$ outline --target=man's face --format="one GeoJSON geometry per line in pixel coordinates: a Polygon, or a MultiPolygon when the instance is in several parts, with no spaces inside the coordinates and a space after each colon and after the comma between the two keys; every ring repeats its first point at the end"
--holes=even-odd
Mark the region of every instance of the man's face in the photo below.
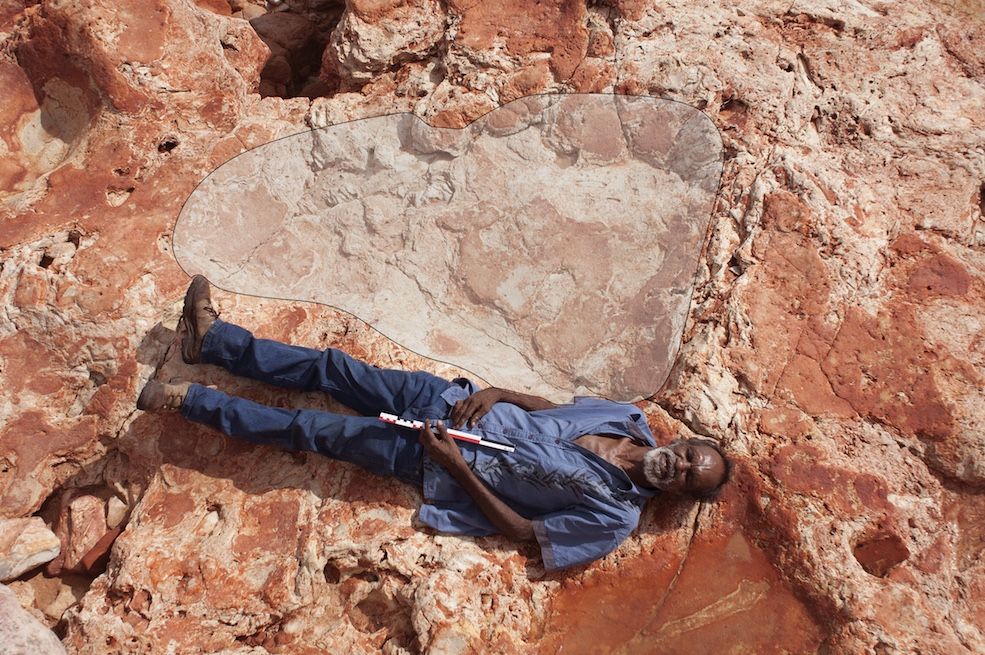
{"type": "Polygon", "coordinates": [[[655,448],[648,452],[644,459],[644,468],[647,479],[654,487],[663,491],[701,495],[710,492],[719,486],[725,475],[725,464],[718,452],[714,449],[696,440],[677,440],[667,446],[655,448]]]}

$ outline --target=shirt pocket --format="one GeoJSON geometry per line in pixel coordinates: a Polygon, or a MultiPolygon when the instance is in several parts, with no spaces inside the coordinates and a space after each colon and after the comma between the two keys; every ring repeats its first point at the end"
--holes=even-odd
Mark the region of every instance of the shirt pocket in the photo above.
{"type": "Polygon", "coordinates": [[[537,481],[524,480],[512,485],[510,495],[513,499],[519,513],[529,518],[535,518],[579,505],[584,500],[584,494],[581,489],[573,486],[560,486],[549,483],[545,484],[537,481]]]}
{"type": "Polygon", "coordinates": [[[478,449],[482,447],[478,445],[456,440],[458,446],[464,460],[469,467],[473,468],[477,459],[478,449]]]}
{"type": "Polygon", "coordinates": [[[499,495],[499,496],[519,513],[529,519],[580,503],[584,497],[583,484],[577,477],[561,471],[556,471],[523,459],[517,459],[508,453],[488,454],[481,451],[472,470],[499,495]]]}

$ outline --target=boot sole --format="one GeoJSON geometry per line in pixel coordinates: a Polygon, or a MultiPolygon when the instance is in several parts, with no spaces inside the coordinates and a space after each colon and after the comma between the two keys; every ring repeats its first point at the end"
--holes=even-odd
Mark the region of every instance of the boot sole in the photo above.
{"type": "Polygon", "coordinates": [[[193,350],[194,344],[199,341],[198,327],[194,319],[195,313],[195,299],[200,297],[201,290],[205,289],[205,297],[209,298],[208,281],[203,275],[195,275],[185,295],[182,316],[187,332],[182,342],[181,354],[183,361],[187,364],[197,364],[200,356],[195,356],[193,350]]]}
{"type": "Polygon", "coordinates": [[[136,405],[137,409],[143,411],[147,411],[152,409],[156,409],[156,404],[153,397],[157,386],[153,380],[147,382],[141,391],[137,400],[136,405]]]}

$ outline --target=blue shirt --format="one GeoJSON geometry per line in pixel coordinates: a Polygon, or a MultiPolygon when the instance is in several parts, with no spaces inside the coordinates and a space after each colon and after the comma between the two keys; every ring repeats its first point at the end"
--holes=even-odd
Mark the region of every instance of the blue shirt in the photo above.
{"type": "MultiPolygon", "coordinates": [[[[637,526],[643,505],[656,491],[637,486],[622,470],[573,441],[586,434],[606,434],[627,437],[642,445],[656,445],[642,412],[634,406],[596,398],[577,397],[572,404],[530,412],[509,403],[498,403],[468,431],[488,439],[516,447],[512,454],[459,441],[460,450],[473,472],[516,512],[531,521],[548,571],[590,562],[612,552],[637,526]]],[[[420,521],[442,532],[476,536],[493,534],[498,532],[472,499],[445,469],[425,455],[423,470],[424,503],[419,512],[420,521]]],[[[441,395],[451,405],[479,390],[472,382],[460,377],[441,395]]]]}

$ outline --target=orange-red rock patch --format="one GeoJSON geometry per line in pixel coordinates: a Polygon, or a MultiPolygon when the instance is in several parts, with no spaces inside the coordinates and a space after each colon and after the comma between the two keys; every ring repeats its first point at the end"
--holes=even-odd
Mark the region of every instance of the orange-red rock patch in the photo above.
{"type": "Polygon", "coordinates": [[[619,574],[599,574],[583,585],[564,589],[558,593],[539,653],[634,653],[689,654],[693,653],[814,652],[825,634],[808,610],[786,586],[764,553],[751,544],[740,531],[709,539],[699,536],[687,552],[684,565],[675,580],[679,555],[660,551],[621,568],[619,574]]]}

